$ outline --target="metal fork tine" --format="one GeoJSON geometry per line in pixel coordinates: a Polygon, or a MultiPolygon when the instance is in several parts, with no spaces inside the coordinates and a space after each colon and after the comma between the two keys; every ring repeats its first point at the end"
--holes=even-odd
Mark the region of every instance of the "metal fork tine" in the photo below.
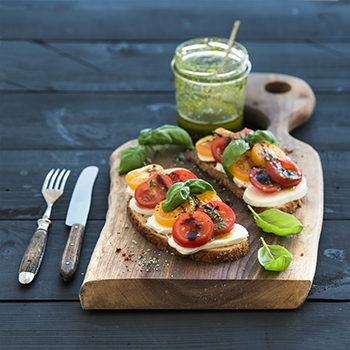
{"type": "Polygon", "coordinates": [[[51,178],[49,186],[49,189],[53,189],[53,186],[58,174],[60,170],[61,169],[57,169],[51,178]]]}
{"type": "Polygon", "coordinates": [[[55,185],[54,189],[57,190],[59,189],[60,182],[66,170],[67,169],[63,169],[60,173],[55,183],[55,185]]]}
{"type": "Polygon", "coordinates": [[[43,189],[47,188],[49,181],[55,169],[51,169],[51,170],[47,175],[44,181],[42,188],[43,189]]]}
{"type": "Polygon", "coordinates": [[[59,190],[62,191],[63,191],[68,177],[70,174],[71,170],[68,170],[63,178],[63,179],[60,186],[59,190]]]}

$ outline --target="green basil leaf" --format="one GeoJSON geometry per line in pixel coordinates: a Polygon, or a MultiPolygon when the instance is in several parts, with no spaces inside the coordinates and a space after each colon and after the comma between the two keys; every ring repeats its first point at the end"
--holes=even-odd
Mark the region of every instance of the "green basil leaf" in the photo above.
{"type": "Polygon", "coordinates": [[[138,140],[140,144],[149,145],[147,146],[167,145],[165,144],[182,146],[189,149],[193,149],[194,147],[192,140],[188,133],[183,129],[177,126],[167,125],[158,128],[154,130],[150,129],[145,129],[140,132],[140,136],[138,140]]]}
{"type": "Polygon", "coordinates": [[[229,170],[229,168],[232,164],[235,161],[245,152],[250,149],[250,147],[248,143],[244,140],[240,139],[236,140],[233,140],[226,148],[223,154],[221,162],[226,174],[228,178],[231,182],[233,181],[233,177],[229,170]]]}
{"type": "Polygon", "coordinates": [[[190,193],[193,194],[202,194],[208,191],[210,191],[215,193],[217,192],[213,189],[212,185],[205,181],[201,179],[191,179],[187,181],[184,184],[190,188],[190,193]]]}
{"type": "Polygon", "coordinates": [[[145,146],[143,145],[137,145],[135,146],[131,146],[125,149],[122,153],[120,161],[119,169],[118,171],[119,175],[127,172],[136,168],[140,167],[147,157],[147,150],[145,146]]]}
{"type": "Polygon", "coordinates": [[[140,135],[138,139],[139,144],[142,145],[147,145],[147,144],[152,137],[153,130],[151,128],[147,128],[140,131],[140,135]]]}
{"type": "Polygon", "coordinates": [[[199,179],[192,179],[185,182],[185,183],[181,182],[175,183],[169,190],[166,196],[166,200],[162,204],[162,208],[165,213],[170,212],[174,210],[183,203],[187,200],[190,194],[201,194],[210,191],[216,193],[212,186],[207,182],[203,180],[199,179]]]}
{"type": "Polygon", "coordinates": [[[259,262],[266,270],[273,271],[283,271],[287,269],[290,264],[292,260],[292,256],[290,252],[285,248],[281,246],[277,245],[267,245],[263,238],[261,236],[261,240],[263,244],[263,247],[259,249],[258,254],[258,258],[259,262]]]}
{"type": "Polygon", "coordinates": [[[166,213],[170,212],[174,210],[180,205],[185,202],[187,198],[188,198],[190,193],[190,189],[186,184],[182,182],[179,182],[172,185],[166,195],[166,199],[162,204],[162,208],[165,213],[166,213]]]}
{"type": "Polygon", "coordinates": [[[277,209],[269,209],[259,214],[258,214],[248,205],[249,210],[251,211],[253,215],[257,225],[265,232],[274,234],[280,236],[286,236],[299,233],[302,231],[303,227],[299,220],[292,215],[281,211],[277,209]]]}
{"type": "Polygon", "coordinates": [[[245,141],[249,143],[251,145],[253,145],[257,143],[262,141],[273,144],[277,146],[278,145],[277,140],[271,131],[267,130],[257,130],[253,132],[246,135],[248,136],[245,137],[245,141]]]}

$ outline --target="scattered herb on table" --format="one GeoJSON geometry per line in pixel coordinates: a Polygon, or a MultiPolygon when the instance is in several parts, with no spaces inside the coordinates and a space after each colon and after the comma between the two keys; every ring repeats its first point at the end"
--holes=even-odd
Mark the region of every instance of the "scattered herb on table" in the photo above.
{"type": "Polygon", "coordinates": [[[277,245],[267,245],[263,238],[261,236],[261,240],[263,247],[259,249],[258,254],[258,258],[259,262],[266,270],[273,271],[283,271],[287,269],[290,264],[292,260],[292,256],[290,252],[285,248],[281,246],[277,245]]]}
{"type": "Polygon", "coordinates": [[[193,149],[194,147],[192,140],[188,133],[183,129],[179,127],[170,125],[165,125],[154,130],[150,128],[141,130],[138,140],[139,145],[128,147],[122,152],[118,174],[122,174],[137,168],[141,166],[147,158],[147,145],[154,153],[156,151],[153,146],[168,145],[173,145],[182,146],[188,149],[193,149]]]}
{"type": "Polygon", "coordinates": [[[258,214],[248,205],[249,210],[251,211],[253,215],[257,225],[265,232],[274,234],[280,236],[286,236],[296,234],[302,232],[303,226],[299,220],[292,215],[281,211],[277,209],[269,209],[259,214],[258,214]]]}

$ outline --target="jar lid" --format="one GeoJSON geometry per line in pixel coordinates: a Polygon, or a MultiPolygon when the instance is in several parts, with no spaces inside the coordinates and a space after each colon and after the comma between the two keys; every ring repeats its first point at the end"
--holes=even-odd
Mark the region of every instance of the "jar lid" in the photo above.
{"type": "Polygon", "coordinates": [[[228,46],[228,40],[223,38],[195,38],[187,41],[179,45],[176,49],[174,59],[172,63],[173,69],[188,77],[206,80],[219,80],[223,81],[238,77],[245,74],[247,70],[250,71],[250,65],[248,53],[245,47],[239,43],[235,41],[230,51],[225,66],[223,62],[228,46]]]}

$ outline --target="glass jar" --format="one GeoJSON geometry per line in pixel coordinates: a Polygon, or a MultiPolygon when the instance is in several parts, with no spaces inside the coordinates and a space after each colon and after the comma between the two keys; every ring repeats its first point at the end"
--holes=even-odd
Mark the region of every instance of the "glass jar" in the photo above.
{"type": "Polygon", "coordinates": [[[235,131],[240,130],[242,126],[246,83],[251,67],[247,50],[244,46],[236,42],[232,46],[225,66],[223,62],[228,46],[228,40],[220,38],[198,38],[184,42],[177,47],[171,65],[174,74],[178,124],[189,132],[191,136],[195,141],[219,127],[235,131]]]}

